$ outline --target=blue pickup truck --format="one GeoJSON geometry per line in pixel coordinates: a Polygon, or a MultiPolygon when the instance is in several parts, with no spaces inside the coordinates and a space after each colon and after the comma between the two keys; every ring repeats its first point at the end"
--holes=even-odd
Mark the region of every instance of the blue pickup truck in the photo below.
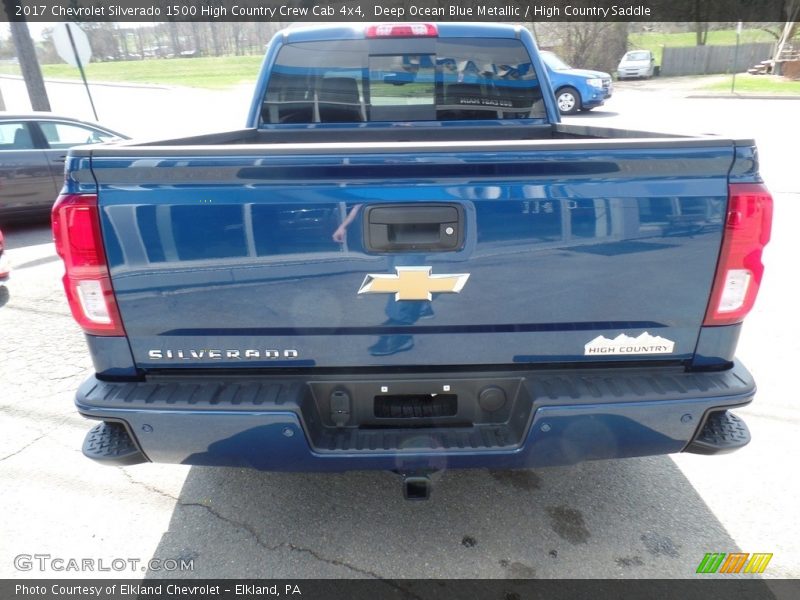
{"type": "Polygon", "coordinates": [[[561,124],[550,81],[532,35],[522,27],[494,24],[391,24],[290,27],[269,44],[246,129],[149,143],[121,142],[69,151],[65,186],[53,209],[53,229],[69,304],[86,337],[96,372],[77,390],[77,410],[98,423],[86,436],[84,454],[107,465],[158,462],[294,471],[393,470],[403,475],[403,490],[408,498],[428,497],[430,471],[447,468],[521,468],[680,452],[712,454],[735,450],[750,441],[747,427],[729,411],[752,401],[755,382],[734,354],[742,322],[754,303],[762,275],[761,252],[769,238],[772,200],[760,177],[753,140],[682,136],[561,124]]]}

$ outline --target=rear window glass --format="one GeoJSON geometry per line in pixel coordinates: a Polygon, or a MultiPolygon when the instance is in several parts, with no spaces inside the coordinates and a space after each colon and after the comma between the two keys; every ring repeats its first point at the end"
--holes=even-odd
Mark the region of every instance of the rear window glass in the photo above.
{"type": "Polygon", "coordinates": [[[41,122],[40,127],[51,149],[65,149],[76,145],[93,144],[110,141],[116,138],[111,134],[83,126],[74,124],[58,122],[41,122]]]}
{"type": "Polygon", "coordinates": [[[7,123],[0,123],[0,149],[7,150],[23,150],[35,148],[30,132],[26,123],[20,122],[9,122],[7,123]]]}
{"type": "Polygon", "coordinates": [[[426,38],[410,40],[353,40],[297,43],[284,46],[280,51],[270,77],[262,111],[262,123],[342,123],[402,121],[483,120],[541,118],[545,116],[540,85],[526,49],[519,40],[497,39],[426,38]]]}

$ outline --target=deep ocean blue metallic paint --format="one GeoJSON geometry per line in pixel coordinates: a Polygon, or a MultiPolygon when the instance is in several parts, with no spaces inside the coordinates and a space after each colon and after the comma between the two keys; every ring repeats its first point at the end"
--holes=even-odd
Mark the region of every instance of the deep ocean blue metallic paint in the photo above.
{"type": "Polygon", "coordinates": [[[550,151],[421,155],[279,156],[266,161],[259,156],[169,158],[139,164],[97,157],[93,166],[99,189],[107,254],[118,303],[138,367],[196,366],[204,361],[148,360],[148,350],[295,348],[300,359],[330,366],[397,364],[508,364],[516,362],[583,361],[584,344],[597,336],[638,335],[647,330],[677,343],[672,359],[691,359],[716,261],[731,158],[730,146],[662,150],[550,151]],[[344,245],[331,237],[348,212],[370,203],[458,202],[467,209],[467,243],[461,251],[396,258],[363,251],[361,216],[351,225],[344,245]],[[375,357],[369,350],[377,336],[387,335],[387,296],[356,296],[366,273],[391,273],[400,260],[432,266],[434,273],[469,272],[471,277],[461,294],[436,296],[431,320],[405,324],[417,346],[401,355],[375,357]]]}

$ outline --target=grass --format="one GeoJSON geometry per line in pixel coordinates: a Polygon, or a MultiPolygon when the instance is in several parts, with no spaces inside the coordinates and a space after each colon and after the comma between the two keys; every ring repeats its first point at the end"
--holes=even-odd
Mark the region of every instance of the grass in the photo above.
{"type": "MultiPolygon", "coordinates": [[[[800,81],[789,80],[780,76],[768,75],[760,75],[738,74],[736,78],[735,87],[735,93],[745,92],[752,93],[795,95],[800,95],[800,81]]],[[[731,87],[731,76],[726,76],[723,80],[716,82],[703,88],[710,91],[720,91],[729,92],[731,87]]]]}
{"type": "MultiPolygon", "coordinates": [[[[96,63],[90,63],[85,69],[87,78],[90,82],[120,82],[177,85],[216,89],[226,88],[243,83],[250,83],[256,80],[263,56],[248,56],[207,57],[191,58],[153,59],[96,63]]],[[[41,65],[44,78],[71,79],[80,79],[79,70],[66,64],[41,65]]],[[[0,66],[0,74],[20,74],[18,65],[4,64],[0,66]]]]}
{"type": "MultiPolygon", "coordinates": [[[[695,32],[673,33],[643,32],[629,35],[629,45],[631,49],[640,49],[651,50],[655,56],[657,65],[662,65],[662,50],[664,46],[671,47],[684,47],[697,45],[695,32]]],[[[709,30],[706,45],[736,45],[736,32],[734,28],[730,30],[710,31],[709,30]]],[[[775,38],[767,32],[760,29],[748,29],[742,31],[739,43],[774,42],[775,38]]]]}

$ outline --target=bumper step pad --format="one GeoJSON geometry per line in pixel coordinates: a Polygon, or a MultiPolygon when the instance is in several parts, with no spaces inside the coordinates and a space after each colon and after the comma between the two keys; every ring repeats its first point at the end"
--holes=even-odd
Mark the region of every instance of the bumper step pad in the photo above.
{"type": "Polygon", "coordinates": [[[125,426],[119,423],[109,422],[101,422],[89,431],[84,441],[82,451],[85,456],[98,462],[109,465],[126,466],[148,462],[136,444],[131,438],[125,426]]]}
{"type": "Polygon", "coordinates": [[[315,449],[320,452],[400,451],[405,450],[427,451],[490,450],[506,450],[518,447],[521,441],[518,434],[514,432],[512,426],[503,425],[482,425],[465,428],[449,428],[441,429],[425,428],[393,429],[352,429],[341,432],[324,433],[315,440],[315,449]]]}
{"type": "Polygon", "coordinates": [[[748,427],[742,419],[728,411],[718,411],[710,414],[699,434],[689,445],[685,451],[691,453],[707,455],[728,453],[740,449],[749,443],[751,438],[748,427]]]}

